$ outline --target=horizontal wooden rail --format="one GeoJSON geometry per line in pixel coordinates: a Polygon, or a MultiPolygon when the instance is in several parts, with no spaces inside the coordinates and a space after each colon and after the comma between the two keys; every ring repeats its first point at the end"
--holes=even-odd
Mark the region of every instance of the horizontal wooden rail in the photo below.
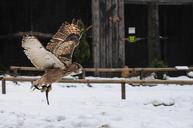
{"type": "MultiPolygon", "coordinates": [[[[153,83],[154,84],[170,84],[187,85],[193,85],[193,80],[130,80],[126,79],[116,80],[112,80],[108,79],[104,80],[83,79],[73,80],[66,79],[62,79],[62,80],[58,82],[67,83],[89,83],[112,84],[121,84],[121,97],[122,99],[126,99],[126,85],[124,84],[131,84],[131,86],[140,86],[134,84],[142,84],[144,86],[152,86],[153,83]],[[150,83],[151,85],[149,85],[150,83]]],[[[38,79],[39,78],[22,77],[3,77],[2,80],[2,94],[6,94],[6,81],[19,81],[23,82],[25,81],[29,81],[31,82],[38,79]]]]}
{"type": "MultiPolygon", "coordinates": [[[[193,71],[193,67],[188,67],[188,69],[178,69],[174,67],[169,67],[167,68],[128,68],[129,71],[134,71],[138,72],[142,71],[147,72],[160,72],[175,71],[193,71]]],[[[123,70],[123,68],[83,68],[84,71],[89,72],[122,72],[123,70]]],[[[26,67],[14,66],[10,66],[10,70],[17,70],[32,71],[44,71],[39,69],[38,69],[34,67],[26,67]]]]}
{"type": "MultiPolygon", "coordinates": [[[[178,69],[173,67],[169,67],[167,68],[128,68],[128,71],[132,71],[141,72],[141,71],[148,72],[160,72],[175,71],[193,71],[193,67],[189,67],[188,69],[178,69]]],[[[87,72],[122,72],[123,70],[123,68],[84,68],[83,70],[87,72]]]]}
{"type": "Polygon", "coordinates": [[[38,69],[34,67],[30,67],[16,66],[10,66],[10,70],[17,70],[30,71],[43,71],[45,70],[38,69]]]}
{"type": "MultiPolygon", "coordinates": [[[[193,80],[133,80],[125,79],[117,80],[111,79],[113,80],[108,79],[102,80],[84,79],[70,80],[72,79],[63,79],[58,82],[65,83],[106,83],[104,84],[111,83],[119,83],[136,84],[144,84],[143,86],[146,86],[145,84],[173,84],[184,85],[188,84],[186,85],[191,85],[193,84],[193,80]]],[[[22,81],[20,82],[29,81],[33,81],[38,79],[39,78],[27,77],[4,77],[3,80],[10,81],[22,81]]],[[[147,85],[148,86],[150,85],[147,85]]]]}
{"type": "MultiPolygon", "coordinates": [[[[180,71],[193,71],[193,67],[178,68],[176,67],[169,67],[165,68],[83,68],[83,73],[77,76],[81,79],[85,79],[86,73],[87,72],[92,72],[96,73],[102,72],[119,73],[120,73],[121,77],[127,78],[129,77],[136,76],[140,76],[140,79],[142,79],[150,73],[155,72],[163,72],[180,71]]],[[[30,67],[16,66],[10,66],[10,71],[11,69],[14,73],[14,76],[17,76],[18,72],[18,70],[25,71],[43,71],[43,70],[38,69],[34,67],[30,67]]]]}

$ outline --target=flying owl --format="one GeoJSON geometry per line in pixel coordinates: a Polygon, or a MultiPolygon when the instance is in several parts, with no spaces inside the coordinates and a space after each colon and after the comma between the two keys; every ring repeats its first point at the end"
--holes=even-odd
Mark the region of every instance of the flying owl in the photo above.
{"type": "Polygon", "coordinates": [[[80,20],[74,20],[70,23],[66,22],[62,24],[58,31],[56,33],[48,43],[46,47],[46,48],[43,46],[37,38],[31,35],[27,35],[23,36],[22,41],[22,47],[24,48],[24,52],[28,58],[35,67],[39,69],[45,70],[45,72],[43,76],[39,79],[33,82],[32,86],[42,92],[46,92],[47,105],[48,104],[49,106],[48,93],[51,89],[51,84],[60,80],[63,76],[73,74],[78,74],[82,73],[82,67],[79,63],[72,62],[72,58],[74,50],[79,44],[81,36],[80,20]]]}

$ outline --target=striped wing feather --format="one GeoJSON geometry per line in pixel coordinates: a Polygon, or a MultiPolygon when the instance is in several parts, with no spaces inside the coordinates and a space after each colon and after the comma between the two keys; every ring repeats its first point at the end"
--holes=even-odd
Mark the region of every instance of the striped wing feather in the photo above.
{"type": "Polygon", "coordinates": [[[71,23],[67,23],[67,22],[63,24],[62,25],[56,33],[52,38],[46,47],[46,48],[56,56],[64,63],[66,63],[66,61],[71,61],[74,50],[77,45],[78,47],[80,35],[80,30],[79,21],[74,21],[71,23]]]}

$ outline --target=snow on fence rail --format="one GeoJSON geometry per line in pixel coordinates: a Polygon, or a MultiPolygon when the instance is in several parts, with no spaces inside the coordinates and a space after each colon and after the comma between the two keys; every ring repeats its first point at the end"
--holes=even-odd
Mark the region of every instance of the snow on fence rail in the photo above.
{"type": "MultiPolygon", "coordinates": [[[[126,79],[118,80],[104,80],[94,79],[96,80],[90,79],[80,79],[76,80],[62,79],[62,80],[58,82],[67,83],[94,83],[107,84],[111,84],[116,83],[121,85],[121,97],[122,99],[126,99],[126,84],[131,84],[131,86],[140,86],[138,85],[132,85],[135,84],[141,84],[143,86],[152,86],[153,83],[154,84],[170,84],[187,85],[193,85],[193,80],[130,80],[126,79]],[[147,85],[150,84],[152,84],[151,85],[147,85]]],[[[6,94],[6,81],[20,81],[22,82],[27,81],[31,81],[31,82],[38,79],[39,78],[34,78],[18,77],[2,77],[2,94],[6,94]]]]}

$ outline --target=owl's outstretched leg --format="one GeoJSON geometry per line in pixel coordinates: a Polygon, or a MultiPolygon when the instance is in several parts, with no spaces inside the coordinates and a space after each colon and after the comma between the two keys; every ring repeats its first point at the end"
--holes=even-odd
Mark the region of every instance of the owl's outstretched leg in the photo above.
{"type": "Polygon", "coordinates": [[[32,88],[35,88],[32,90],[37,89],[41,91],[41,92],[45,92],[46,96],[47,103],[49,106],[49,101],[48,94],[51,90],[52,89],[51,84],[44,84],[40,86],[38,86],[40,85],[36,83],[36,81],[32,83],[32,88]]]}
{"type": "Polygon", "coordinates": [[[47,90],[47,86],[45,85],[43,85],[41,89],[41,92],[45,92],[47,90]]]}
{"type": "Polygon", "coordinates": [[[48,94],[51,90],[52,88],[50,83],[47,87],[46,85],[46,92],[45,90],[47,103],[49,106],[49,101],[48,94]]]}

